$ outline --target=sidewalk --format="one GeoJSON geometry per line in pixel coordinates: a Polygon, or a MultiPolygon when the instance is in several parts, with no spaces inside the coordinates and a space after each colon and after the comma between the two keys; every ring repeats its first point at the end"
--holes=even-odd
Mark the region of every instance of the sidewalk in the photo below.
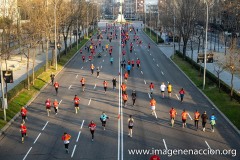
{"type": "MultiPolygon", "coordinates": [[[[162,44],[158,45],[160,49],[166,56],[170,58],[173,54],[173,43],[172,43],[168,45],[164,44],[162,44]]],[[[220,79],[230,86],[231,84],[231,73],[225,70],[224,71],[220,73],[220,79]]],[[[233,82],[233,86],[234,90],[240,93],[240,79],[239,75],[234,75],[233,82]]],[[[216,63],[212,62],[214,63],[207,63],[206,67],[208,71],[217,76],[216,70],[215,72],[214,70],[214,66],[216,66],[216,63]]],[[[219,52],[213,52],[219,56],[224,56],[224,47],[223,45],[219,45],[221,46],[219,52]]],[[[196,63],[197,60],[197,57],[198,53],[196,47],[193,51],[193,59],[196,63]]],[[[186,56],[191,57],[192,52],[190,48],[189,50],[189,47],[187,47],[186,56]]],[[[175,43],[176,51],[179,48],[178,43],[175,43]]],[[[208,41],[208,51],[210,51],[209,48],[210,48],[210,44],[208,41]]],[[[165,36],[163,33],[162,36],[163,40],[165,37],[165,36]]],[[[182,49],[182,44],[181,46],[181,51],[182,49]]],[[[202,49],[199,51],[202,52],[202,49]]],[[[212,47],[213,49],[213,45],[212,43],[212,47]]]]}
{"type": "MultiPolygon", "coordinates": [[[[13,54],[9,60],[7,60],[7,64],[7,68],[13,70],[13,77],[14,83],[8,83],[8,87],[7,85],[8,91],[9,91],[22,81],[27,78],[27,59],[24,54],[21,62],[21,55],[17,54],[13,54]]],[[[34,70],[36,71],[45,64],[46,58],[46,53],[44,53],[42,52],[42,48],[37,47],[35,63],[35,68],[34,70]]],[[[31,76],[33,70],[32,66],[33,66],[32,60],[30,57],[29,72],[31,76]]],[[[52,50],[49,45],[48,55],[48,59],[51,60],[52,56],[52,50]]],[[[6,67],[5,68],[6,65],[5,60],[2,60],[2,63],[3,71],[6,67]]],[[[62,52],[65,48],[64,43],[63,41],[61,46],[62,46],[61,50],[62,52]]],[[[67,45],[70,46],[70,36],[67,41],[67,45]]],[[[32,55],[34,51],[34,49],[30,49],[30,55],[32,55]]],[[[72,36],[72,43],[74,43],[74,36],[72,36]]],[[[18,49],[13,51],[14,52],[18,53],[18,49]]],[[[46,50],[46,46],[44,46],[45,52],[46,50]]],[[[2,93],[0,93],[0,98],[2,95],[2,93]]],[[[27,51],[28,50],[25,50],[25,54],[27,51]]],[[[59,53],[57,49],[57,54],[59,53]]],[[[4,86],[5,88],[5,83],[4,86]]]]}

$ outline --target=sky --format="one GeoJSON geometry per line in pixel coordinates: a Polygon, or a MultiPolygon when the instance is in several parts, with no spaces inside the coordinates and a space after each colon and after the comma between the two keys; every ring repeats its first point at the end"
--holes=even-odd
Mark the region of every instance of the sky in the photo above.
{"type": "MultiPolygon", "coordinates": [[[[157,4],[158,0],[145,0],[145,3],[148,3],[157,4]]],[[[116,0],[116,2],[119,2],[121,0],[116,0]]],[[[124,1],[125,0],[123,0],[123,1],[124,1]]]]}

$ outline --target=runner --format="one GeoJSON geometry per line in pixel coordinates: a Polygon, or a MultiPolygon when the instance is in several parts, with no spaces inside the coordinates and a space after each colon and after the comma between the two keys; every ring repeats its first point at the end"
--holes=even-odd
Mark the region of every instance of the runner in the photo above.
{"type": "Polygon", "coordinates": [[[214,131],[214,126],[216,123],[216,117],[213,113],[210,118],[211,129],[213,133],[214,131]]]}
{"type": "Polygon", "coordinates": [[[127,82],[128,76],[129,76],[127,71],[126,73],[125,71],[124,75],[124,79],[126,83],[127,82]]]}
{"type": "Polygon", "coordinates": [[[95,68],[93,64],[92,63],[90,67],[91,71],[91,73],[92,75],[94,71],[94,67],[95,68]]]}
{"type": "Polygon", "coordinates": [[[53,71],[50,76],[52,85],[54,84],[55,74],[54,76],[53,71]]]}
{"type": "Polygon", "coordinates": [[[160,87],[162,97],[163,99],[165,97],[165,93],[164,95],[166,87],[163,81],[160,87]]]}
{"type": "Polygon", "coordinates": [[[150,89],[150,93],[153,94],[154,86],[155,85],[151,82],[149,86],[150,89]]]}
{"type": "Polygon", "coordinates": [[[20,113],[21,111],[22,120],[23,125],[24,124],[27,116],[27,109],[24,107],[22,107],[20,113]]]}
{"type": "Polygon", "coordinates": [[[182,88],[179,92],[181,100],[182,103],[183,101],[183,100],[185,93],[184,89],[182,88]]]}
{"type": "Polygon", "coordinates": [[[172,108],[169,113],[170,114],[171,124],[173,128],[174,124],[175,118],[177,114],[176,110],[172,107],[172,108]]]}
{"type": "Polygon", "coordinates": [[[125,83],[123,82],[121,86],[122,92],[122,94],[126,94],[126,91],[127,87],[125,83]]]}
{"type": "Polygon", "coordinates": [[[135,63],[134,60],[131,61],[132,66],[133,70],[134,68],[135,63]]]}
{"type": "Polygon", "coordinates": [[[104,111],[100,117],[100,121],[102,122],[103,129],[105,130],[107,118],[108,120],[109,118],[105,113],[104,111]]]}
{"type": "Polygon", "coordinates": [[[134,120],[132,117],[132,115],[130,115],[128,119],[128,127],[129,131],[128,136],[132,137],[133,130],[134,120]]]}
{"type": "Polygon", "coordinates": [[[186,109],[184,109],[181,115],[182,115],[182,121],[183,125],[182,123],[182,128],[185,128],[186,126],[186,122],[188,113],[184,110],[186,109]]]}
{"type": "Polygon", "coordinates": [[[93,120],[92,120],[88,126],[90,130],[92,137],[92,143],[94,140],[94,134],[96,127],[96,125],[93,120]]]}
{"type": "Polygon", "coordinates": [[[55,82],[54,85],[56,93],[57,96],[58,94],[59,83],[57,82],[55,82]]]}
{"type": "Polygon", "coordinates": [[[150,113],[156,117],[157,120],[157,115],[155,110],[156,106],[155,108],[156,104],[156,102],[154,98],[152,97],[150,101],[150,106],[152,113],[150,113]]]}
{"type": "Polygon", "coordinates": [[[150,43],[148,43],[148,48],[150,51],[150,43]]]}
{"type": "Polygon", "coordinates": [[[171,97],[172,87],[171,83],[168,83],[167,89],[168,91],[168,97],[170,98],[171,97]]]}
{"type": "Polygon", "coordinates": [[[103,83],[104,91],[105,95],[107,90],[107,85],[108,85],[107,81],[104,80],[103,83]]]}
{"type": "Polygon", "coordinates": [[[49,113],[51,112],[51,102],[49,98],[45,101],[46,111],[47,109],[47,114],[49,117],[49,113]]]}
{"type": "Polygon", "coordinates": [[[110,57],[110,62],[112,65],[114,60],[113,57],[110,57]]]}
{"type": "Polygon", "coordinates": [[[98,66],[96,72],[97,70],[97,78],[99,78],[100,70],[98,66]]]}
{"type": "Polygon", "coordinates": [[[136,91],[134,90],[132,91],[132,95],[133,107],[135,105],[136,97],[136,91]]]}
{"type": "Polygon", "coordinates": [[[75,112],[77,114],[79,110],[79,103],[80,99],[76,94],[74,98],[73,101],[74,99],[75,112]]]}
{"type": "Polygon", "coordinates": [[[113,85],[113,90],[117,89],[116,88],[116,85],[117,81],[115,77],[114,77],[112,81],[113,85]]]}
{"type": "Polygon", "coordinates": [[[82,90],[84,93],[85,89],[85,78],[83,76],[81,80],[80,81],[82,86],[82,90]]]}
{"type": "Polygon", "coordinates": [[[123,93],[122,97],[123,99],[124,107],[126,107],[126,103],[128,99],[128,95],[125,93],[123,93]]]}
{"type": "Polygon", "coordinates": [[[83,54],[82,59],[82,61],[85,62],[85,56],[83,54]]]}
{"type": "Polygon", "coordinates": [[[127,69],[128,75],[130,75],[131,65],[127,65],[127,69]]]}
{"type": "Polygon", "coordinates": [[[203,132],[205,132],[206,122],[207,124],[208,117],[206,113],[206,111],[203,111],[205,112],[201,115],[202,121],[203,132]]]}
{"type": "Polygon", "coordinates": [[[138,70],[140,67],[140,59],[138,57],[136,62],[137,66],[138,70]]]}
{"type": "Polygon", "coordinates": [[[160,160],[160,157],[158,155],[154,154],[154,155],[150,157],[150,160],[160,160]]]}
{"type": "Polygon", "coordinates": [[[20,130],[22,137],[22,143],[24,143],[24,137],[28,136],[27,135],[27,128],[25,124],[23,123],[22,122],[20,126],[20,130]]]}
{"type": "Polygon", "coordinates": [[[66,152],[67,153],[69,153],[69,150],[68,149],[71,137],[71,135],[65,132],[63,136],[62,135],[62,140],[63,140],[66,152]]]}
{"type": "Polygon", "coordinates": [[[56,98],[53,103],[54,108],[55,112],[56,116],[58,112],[58,106],[59,104],[56,98]]]}
{"type": "Polygon", "coordinates": [[[198,124],[200,116],[200,114],[197,109],[195,113],[194,112],[194,116],[195,126],[197,130],[198,128],[198,124]]]}

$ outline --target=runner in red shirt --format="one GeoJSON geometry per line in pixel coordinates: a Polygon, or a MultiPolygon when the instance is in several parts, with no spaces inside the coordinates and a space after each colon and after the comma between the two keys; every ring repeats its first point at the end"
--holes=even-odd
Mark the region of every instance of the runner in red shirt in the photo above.
{"type": "Polygon", "coordinates": [[[92,137],[92,142],[94,139],[94,134],[96,126],[96,125],[93,120],[92,120],[88,126],[90,130],[92,137]]]}
{"type": "Polygon", "coordinates": [[[56,93],[57,96],[58,93],[59,83],[57,82],[55,82],[54,85],[56,93]]]}
{"type": "Polygon", "coordinates": [[[134,68],[135,63],[134,60],[131,61],[132,66],[133,70],[134,68]]]}
{"type": "Polygon", "coordinates": [[[23,125],[25,122],[25,121],[27,114],[27,109],[24,107],[22,107],[20,113],[21,111],[22,121],[23,125]]]}
{"type": "Polygon", "coordinates": [[[137,66],[138,70],[140,66],[140,61],[139,57],[136,61],[137,66]]]}
{"type": "Polygon", "coordinates": [[[48,116],[49,116],[49,114],[51,111],[51,102],[49,98],[45,101],[45,104],[48,116]]]}
{"type": "Polygon", "coordinates": [[[150,157],[150,160],[160,160],[160,157],[156,155],[154,155],[150,157]]]}
{"type": "Polygon", "coordinates": [[[153,94],[154,86],[155,85],[151,82],[149,86],[151,94],[153,94]]]}
{"type": "Polygon", "coordinates": [[[24,137],[27,136],[27,128],[24,124],[23,122],[20,126],[20,130],[22,137],[22,143],[24,143],[24,137]]]}
{"type": "Polygon", "coordinates": [[[77,115],[79,108],[79,103],[80,99],[76,94],[74,98],[73,101],[74,99],[75,112],[77,115]]]}
{"type": "Polygon", "coordinates": [[[106,83],[108,82],[104,80],[103,85],[104,89],[104,93],[106,93],[108,83],[106,83]]]}
{"type": "Polygon", "coordinates": [[[82,59],[82,61],[85,62],[85,56],[83,54],[82,59]]]}

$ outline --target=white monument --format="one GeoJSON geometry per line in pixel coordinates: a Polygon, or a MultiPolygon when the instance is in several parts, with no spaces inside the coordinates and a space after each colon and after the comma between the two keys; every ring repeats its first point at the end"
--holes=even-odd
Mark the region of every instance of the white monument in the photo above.
{"type": "Polygon", "coordinates": [[[120,5],[119,10],[118,17],[115,21],[115,22],[120,23],[125,23],[126,21],[122,12],[122,0],[120,0],[120,5]]]}

